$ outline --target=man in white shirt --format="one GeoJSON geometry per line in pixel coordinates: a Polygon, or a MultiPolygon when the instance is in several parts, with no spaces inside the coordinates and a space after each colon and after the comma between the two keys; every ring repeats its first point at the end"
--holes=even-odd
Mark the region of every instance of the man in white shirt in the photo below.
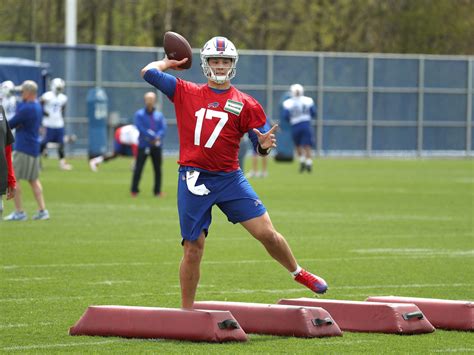
{"type": "Polygon", "coordinates": [[[311,172],[313,163],[312,162],[312,148],[314,145],[313,131],[311,125],[311,119],[316,116],[316,107],[313,99],[304,95],[304,89],[302,85],[298,84],[292,84],[290,88],[291,97],[283,102],[282,118],[290,122],[292,130],[292,135],[294,143],[296,147],[298,156],[300,161],[300,172],[303,173],[304,171],[311,172]]]}
{"type": "Polygon", "coordinates": [[[58,153],[60,160],[60,169],[65,170],[71,170],[72,166],[66,162],[64,151],[64,116],[67,100],[67,96],[63,93],[65,85],[64,80],[60,78],[54,78],[51,82],[51,90],[45,93],[41,96],[40,101],[43,106],[44,116],[42,124],[46,131],[45,135],[41,143],[41,153],[43,153],[48,143],[53,142],[58,144],[58,153]]]}

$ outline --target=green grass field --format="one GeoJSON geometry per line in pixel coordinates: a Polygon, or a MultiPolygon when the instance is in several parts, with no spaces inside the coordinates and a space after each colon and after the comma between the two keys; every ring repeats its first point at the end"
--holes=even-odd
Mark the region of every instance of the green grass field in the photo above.
{"type": "MultiPolygon", "coordinates": [[[[55,158],[47,160],[41,177],[51,221],[0,222],[1,289],[0,298],[0,350],[8,352],[35,353],[152,353],[337,353],[346,352],[383,353],[474,352],[474,336],[473,332],[441,331],[426,335],[407,336],[345,332],[343,337],[318,339],[250,335],[250,341],[244,344],[213,344],[172,341],[68,336],[68,330],[91,304],[105,304],[180,307],[178,265],[182,254],[176,203],[177,166],[174,158],[167,158],[164,165],[164,190],[168,195],[161,200],[151,195],[151,165],[147,163],[139,198],[131,199],[128,191],[131,177],[130,160],[120,159],[101,165],[98,174],[90,172],[85,160],[72,160],[74,171],[59,172],[55,158]]],[[[287,238],[300,264],[325,278],[331,287],[325,298],[362,300],[371,295],[394,295],[457,299],[474,299],[473,185],[474,187],[473,160],[410,160],[325,159],[317,161],[313,175],[297,174],[297,164],[270,164],[270,177],[251,181],[267,208],[277,229],[287,238]]],[[[216,207],[202,266],[202,274],[197,299],[275,303],[280,298],[313,297],[309,291],[292,280],[287,272],[269,257],[261,246],[238,225],[231,225],[216,207]]],[[[23,184],[26,211],[31,218],[36,208],[29,186],[23,184]]],[[[13,209],[13,203],[7,201],[5,215],[13,209]]]]}

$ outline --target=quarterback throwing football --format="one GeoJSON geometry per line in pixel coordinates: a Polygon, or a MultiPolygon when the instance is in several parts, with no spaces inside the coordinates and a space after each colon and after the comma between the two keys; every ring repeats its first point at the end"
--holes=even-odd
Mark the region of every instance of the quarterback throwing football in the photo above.
{"type": "Polygon", "coordinates": [[[174,103],[180,144],[178,192],[178,209],[184,255],[180,267],[180,278],[182,302],[182,308],[192,308],[200,275],[200,265],[205,243],[211,224],[211,209],[216,204],[233,224],[239,223],[255,238],[263,244],[269,254],[293,275],[294,279],[317,293],[323,293],[329,288],[323,279],[306,271],[299,266],[285,238],[276,231],[264,206],[245,177],[238,163],[239,142],[242,136],[248,132],[257,152],[262,155],[268,154],[271,148],[277,146],[274,133],[276,125],[267,130],[265,114],[262,107],[255,99],[232,86],[230,80],[235,76],[238,59],[238,53],[233,43],[224,37],[213,37],[201,49],[201,66],[208,83],[200,85],[180,79],[166,73],[167,69],[180,70],[179,66],[187,62],[187,58],[179,61],[166,58],[148,64],[141,71],[143,78],[162,92],[174,103]]]}

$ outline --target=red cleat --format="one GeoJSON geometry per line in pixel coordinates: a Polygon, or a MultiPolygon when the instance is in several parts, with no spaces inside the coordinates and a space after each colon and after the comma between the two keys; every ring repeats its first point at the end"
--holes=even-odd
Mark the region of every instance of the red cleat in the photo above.
{"type": "Polygon", "coordinates": [[[310,289],[314,292],[319,294],[323,294],[327,291],[328,287],[328,286],[325,280],[320,277],[313,274],[303,269],[302,269],[299,274],[294,278],[296,279],[294,280],[310,289]]]}

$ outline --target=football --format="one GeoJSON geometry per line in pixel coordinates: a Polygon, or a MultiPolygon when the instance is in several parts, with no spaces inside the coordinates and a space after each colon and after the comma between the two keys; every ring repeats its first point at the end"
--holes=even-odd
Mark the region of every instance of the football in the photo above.
{"type": "Polygon", "coordinates": [[[181,35],[175,32],[167,31],[164,36],[163,46],[166,54],[169,59],[180,60],[187,58],[189,60],[178,68],[189,69],[192,64],[192,50],[190,45],[186,39],[181,35]]]}

